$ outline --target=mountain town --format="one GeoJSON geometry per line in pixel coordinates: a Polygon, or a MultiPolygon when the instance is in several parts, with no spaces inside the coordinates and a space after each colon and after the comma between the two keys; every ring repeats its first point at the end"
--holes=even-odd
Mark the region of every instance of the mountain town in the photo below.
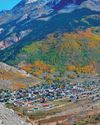
{"type": "Polygon", "coordinates": [[[8,1],[3,4],[3,0],[1,0],[0,3],[0,22],[0,125],[100,125],[100,0],[20,0],[14,4],[12,8],[7,9],[9,5],[8,1]],[[8,6],[3,10],[2,8],[4,4],[8,6]]]}

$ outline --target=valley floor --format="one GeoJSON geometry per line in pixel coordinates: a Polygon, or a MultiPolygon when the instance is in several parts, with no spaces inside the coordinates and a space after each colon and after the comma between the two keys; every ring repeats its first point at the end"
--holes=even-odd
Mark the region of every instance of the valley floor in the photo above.
{"type": "Polygon", "coordinates": [[[65,83],[63,87],[60,88],[58,83],[56,83],[52,85],[39,85],[35,87],[31,87],[23,89],[16,90],[12,92],[7,90],[1,90],[0,95],[0,103],[6,104],[4,105],[9,108],[15,110],[20,116],[25,117],[27,121],[33,125],[99,125],[100,123],[100,80],[99,75],[94,75],[96,76],[89,76],[83,79],[81,78],[75,79],[69,84],[65,83]]]}
{"type": "MultiPolygon", "coordinates": [[[[37,121],[42,125],[99,125],[100,123],[100,102],[93,102],[88,98],[84,100],[83,99],[75,103],[70,102],[64,103],[60,108],[63,110],[59,113],[54,114],[56,115],[50,115],[45,118],[44,118],[37,120],[36,121],[36,125],[38,125],[37,122],[37,121]],[[96,119],[93,120],[93,116],[95,119],[96,115],[99,117],[98,121],[94,120],[96,119]]],[[[56,110],[59,110],[59,108],[60,107],[56,107],[56,110]]]]}

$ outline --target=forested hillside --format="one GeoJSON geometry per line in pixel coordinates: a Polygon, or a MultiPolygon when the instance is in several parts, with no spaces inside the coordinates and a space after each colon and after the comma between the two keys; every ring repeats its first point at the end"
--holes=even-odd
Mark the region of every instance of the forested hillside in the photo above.
{"type": "Polygon", "coordinates": [[[80,31],[68,33],[60,34],[56,33],[48,35],[47,38],[46,38],[41,41],[33,41],[31,44],[27,45],[21,49],[15,58],[15,60],[11,59],[7,61],[9,63],[13,65],[17,65],[28,72],[29,72],[35,75],[41,75],[44,73],[51,73],[55,71],[64,72],[69,71],[67,70],[73,71],[77,73],[91,73],[95,72],[96,65],[100,62],[100,38],[99,33],[100,35],[99,29],[95,29],[91,28],[93,29],[88,29],[84,31],[80,31]]]}

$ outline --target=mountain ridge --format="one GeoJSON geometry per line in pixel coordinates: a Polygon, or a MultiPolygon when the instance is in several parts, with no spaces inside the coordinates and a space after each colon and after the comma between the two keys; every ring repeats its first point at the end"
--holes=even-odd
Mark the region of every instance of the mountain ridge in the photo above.
{"type": "MultiPolygon", "coordinates": [[[[20,3],[15,6],[12,10],[8,11],[1,12],[0,19],[0,50],[4,49],[14,44],[15,44],[28,36],[30,37],[33,31],[35,31],[34,32],[41,29],[42,26],[40,26],[43,25],[47,22],[49,26],[50,19],[51,20],[58,16],[60,17],[60,15],[62,14],[66,14],[68,17],[65,18],[68,20],[70,13],[71,15],[74,13],[75,15],[77,10],[80,14],[82,9],[85,10],[84,7],[90,9],[88,10],[94,13],[95,12],[94,16],[95,16],[97,15],[99,19],[99,12],[100,12],[97,8],[96,10],[97,6],[99,9],[100,4],[98,4],[98,1],[90,0],[85,0],[85,3],[84,0],[76,1],[78,0],[73,1],[65,0],[60,0],[57,2],[54,1],[56,0],[44,0],[45,2],[45,3],[37,1],[30,1],[28,4],[26,0],[22,0],[20,3]],[[37,27],[41,27],[40,28],[40,29],[33,26],[39,22],[40,20],[42,24],[37,27]],[[59,5],[62,8],[57,7],[55,7],[59,5]],[[60,9],[55,9],[55,8],[59,8],[60,9]],[[94,10],[94,6],[96,7],[94,10]],[[92,4],[88,4],[91,3],[92,1],[92,4]],[[62,3],[67,3],[65,4],[62,3]]],[[[85,21],[85,23],[89,24],[89,22],[95,22],[95,20],[98,20],[94,17],[90,19],[93,21],[85,21]]],[[[85,15],[87,16],[86,12],[84,10],[84,18],[86,18],[85,15]]],[[[60,25],[64,26],[65,22],[64,22],[60,25]]],[[[74,20],[75,17],[72,16],[72,20],[74,20]]],[[[99,22],[96,22],[97,26],[99,25],[99,22]]],[[[61,22],[61,19],[57,20],[57,21],[61,22]]],[[[69,29],[73,28],[72,27],[71,25],[69,29]]],[[[32,40],[34,40],[33,38],[32,40]]],[[[56,27],[55,28],[56,30],[56,27]]],[[[34,37],[34,34],[33,35],[34,37]]]]}

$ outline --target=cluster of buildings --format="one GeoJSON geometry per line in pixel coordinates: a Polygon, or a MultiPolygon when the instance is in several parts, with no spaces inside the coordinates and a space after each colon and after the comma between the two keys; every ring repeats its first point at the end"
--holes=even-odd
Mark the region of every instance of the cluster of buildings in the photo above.
{"type": "MultiPolygon", "coordinates": [[[[90,81],[85,81],[87,82],[72,84],[74,83],[54,83],[49,85],[49,84],[38,85],[33,87],[31,87],[24,89],[20,89],[12,92],[8,90],[1,90],[0,93],[0,103],[10,103],[14,105],[14,106],[21,107],[32,108],[30,107],[37,105],[41,105],[41,103],[43,107],[50,107],[49,103],[47,102],[52,101],[59,99],[66,98],[67,98],[71,101],[76,102],[80,99],[88,96],[88,97],[90,96],[93,101],[100,101],[100,80],[94,80],[90,81]]],[[[34,107],[37,108],[37,107],[38,106],[34,107]]]]}

